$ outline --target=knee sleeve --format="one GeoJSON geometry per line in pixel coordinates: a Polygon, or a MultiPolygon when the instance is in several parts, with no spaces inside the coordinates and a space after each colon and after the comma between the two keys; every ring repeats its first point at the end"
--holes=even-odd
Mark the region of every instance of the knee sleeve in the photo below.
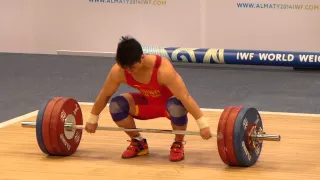
{"type": "Polygon", "coordinates": [[[177,126],[183,126],[188,123],[187,111],[181,102],[181,101],[174,97],[173,97],[169,99],[168,100],[166,105],[166,109],[170,116],[170,117],[172,124],[176,125],[177,126]]]}
{"type": "Polygon", "coordinates": [[[117,96],[113,98],[112,98],[110,102],[109,109],[109,111],[112,117],[113,121],[117,122],[118,121],[122,120],[128,117],[129,113],[130,106],[129,105],[128,101],[125,97],[121,96],[117,96]]]}

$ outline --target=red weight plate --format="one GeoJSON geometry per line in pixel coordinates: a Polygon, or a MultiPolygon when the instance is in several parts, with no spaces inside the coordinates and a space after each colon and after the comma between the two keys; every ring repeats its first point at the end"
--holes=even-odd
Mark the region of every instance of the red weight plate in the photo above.
{"type": "Polygon", "coordinates": [[[226,126],[229,115],[233,108],[233,106],[230,106],[226,107],[220,116],[220,117],[217,130],[217,143],[219,155],[223,162],[228,165],[230,164],[230,162],[228,158],[228,156],[226,152],[225,142],[225,138],[226,126]]]}
{"type": "Polygon", "coordinates": [[[229,117],[228,118],[226,126],[225,140],[225,144],[228,157],[231,166],[235,165],[235,166],[239,165],[239,164],[236,158],[234,151],[233,143],[234,141],[234,136],[233,138],[234,132],[234,125],[236,121],[238,114],[243,107],[244,106],[235,106],[230,113],[229,117]]]}
{"type": "Polygon", "coordinates": [[[57,103],[56,104],[53,110],[53,113],[51,117],[52,121],[51,125],[53,129],[55,129],[53,136],[51,138],[52,146],[56,146],[60,149],[61,153],[59,153],[60,155],[65,156],[71,155],[76,152],[77,149],[80,143],[82,135],[82,130],[80,129],[75,130],[71,131],[67,131],[64,127],[65,122],[73,123],[77,125],[83,125],[83,121],[82,112],[80,107],[77,101],[71,98],[63,98],[62,100],[57,103]]]}
{"type": "Polygon", "coordinates": [[[47,150],[50,155],[56,155],[56,153],[52,146],[51,145],[50,132],[50,128],[51,116],[52,110],[57,101],[62,97],[55,97],[51,99],[46,108],[44,114],[42,122],[42,131],[43,141],[45,146],[47,150]]]}
{"type": "Polygon", "coordinates": [[[56,137],[59,137],[59,132],[58,134],[59,128],[59,122],[58,124],[59,118],[56,117],[60,115],[59,112],[61,106],[64,102],[66,98],[62,98],[57,101],[52,109],[50,124],[50,140],[51,146],[54,150],[57,156],[58,155],[62,155],[62,151],[59,145],[59,139],[56,137]]]}

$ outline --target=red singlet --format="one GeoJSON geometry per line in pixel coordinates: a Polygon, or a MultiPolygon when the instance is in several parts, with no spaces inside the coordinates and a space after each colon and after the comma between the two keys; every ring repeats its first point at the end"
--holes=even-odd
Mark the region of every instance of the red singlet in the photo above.
{"type": "Polygon", "coordinates": [[[136,113],[132,116],[137,119],[152,119],[160,117],[165,117],[169,118],[169,115],[166,110],[166,103],[169,98],[173,96],[172,92],[165,86],[161,86],[158,82],[157,77],[158,70],[161,64],[162,59],[160,56],[156,56],[156,61],[153,70],[150,82],[147,84],[143,84],[135,80],[132,75],[125,71],[125,75],[126,79],[128,85],[140,91],[140,93],[134,93],[136,92],[129,93],[132,95],[136,105],[136,113]]]}

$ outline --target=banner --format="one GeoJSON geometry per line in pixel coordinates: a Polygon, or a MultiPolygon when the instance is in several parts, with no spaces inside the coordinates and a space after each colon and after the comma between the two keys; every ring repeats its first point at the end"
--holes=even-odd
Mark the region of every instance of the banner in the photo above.
{"type": "MultiPolygon", "coordinates": [[[[317,35],[320,30],[320,24],[318,23],[320,15],[320,0],[305,0],[303,1],[281,0],[281,2],[277,0],[241,0],[213,1],[207,0],[205,8],[205,27],[204,25],[206,39],[205,48],[214,47],[229,49],[271,50],[286,51],[307,51],[316,52],[320,51],[319,45],[320,37],[317,35]]],[[[181,46],[184,47],[191,47],[189,46],[181,46]]],[[[171,47],[176,45],[170,45],[171,47]]]]}
{"type": "Polygon", "coordinates": [[[220,49],[208,48],[193,48],[171,47],[143,47],[144,54],[156,54],[166,58],[173,62],[197,63],[218,64],[232,64],[255,65],[281,66],[304,67],[320,67],[320,52],[300,52],[278,51],[251,50],[220,49]]]}

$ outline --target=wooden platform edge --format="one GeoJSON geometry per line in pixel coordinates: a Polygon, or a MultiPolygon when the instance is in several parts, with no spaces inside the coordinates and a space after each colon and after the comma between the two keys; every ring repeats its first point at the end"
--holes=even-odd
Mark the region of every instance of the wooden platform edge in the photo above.
{"type": "MultiPolygon", "coordinates": [[[[37,115],[38,111],[39,110],[35,110],[26,114],[10,119],[0,123],[0,128],[2,128],[15,123],[19,122],[23,120],[37,115]]],[[[312,117],[320,117],[320,114],[302,113],[281,112],[264,111],[259,111],[260,114],[278,115],[289,116],[295,116],[312,117]]],[[[221,112],[224,110],[222,109],[205,108],[201,108],[202,111],[215,112],[221,112]]],[[[91,106],[95,103],[91,102],[77,102],[82,106],[91,106]]],[[[109,103],[106,105],[109,106],[109,103]]]]}

